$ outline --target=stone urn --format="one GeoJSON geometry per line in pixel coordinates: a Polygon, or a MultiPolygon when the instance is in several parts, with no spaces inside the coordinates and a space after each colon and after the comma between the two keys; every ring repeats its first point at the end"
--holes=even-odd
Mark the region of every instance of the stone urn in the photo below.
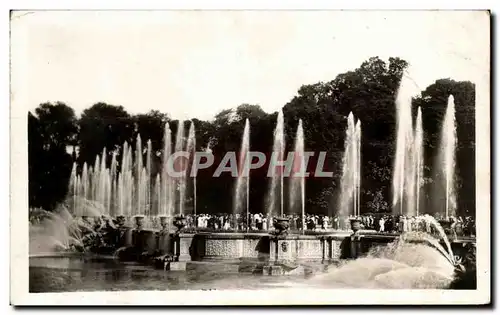
{"type": "Polygon", "coordinates": [[[144,222],[144,218],[145,220],[144,216],[140,215],[138,215],[134,217],[135,222],[136,226],[137,231],[138,230],[142,230],[143,228],[144,222]]]}
{"type": "Polygon", "coordinates": [[[361,229],[361,221],[358,219],[351,219],[350,222],[351,229],[353,232],[353,234],[357,234],[361,229]]]}
{"type": "Polygon", "coordinates": [[[278,235],[285,234],[286,234],[290,226],[290,223],[289,218],[285,217],[278,217],[274,219],[273,225],[278,235]]]}
{"type": "Polygon", "coordinates": [[[173,224],[177,229],[177,233],[181,233],[180,232],[186,225],[186,220],[184,216],[182,215],[178,215],[174,217],[173,224]]]}
{"type": "Polygon", "coordinates": [[[167,230],[168,222],[168,216],[167,216],[161,215],[163,216],[159,216],[160,222],[161,230],[167,230]]]}

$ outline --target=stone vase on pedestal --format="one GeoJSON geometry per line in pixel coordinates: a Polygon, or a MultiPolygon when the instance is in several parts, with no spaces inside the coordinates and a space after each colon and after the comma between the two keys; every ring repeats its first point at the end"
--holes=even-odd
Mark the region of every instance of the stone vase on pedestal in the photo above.
{"type": "Polygon", "coordinates": [[[350,221],[351,229],[353,232],[353,234],[357,234],[361,229],[361,221],[358,219],[351,219],[350,221]]]}
{"type": "Polygon", "coordinates": [[[138,230],[142,230],[144,225],[144,216],[138,215],[134,217],[136,228],[138,230]]]}
{"type": "Polygon", "coordinates": [[[160,216],[159,219],[160,219],[160,223],[161,231],[166,231],[168,227],[168,216],[160,216]]]}
{"type": "Polygon", "coordinates": [[[170,236],[170,232],[168,229],[168,217],[166,216],[161,216],[159,217],[160,221],[160,225],[161,229],[158,233],[158,247],[157,245],[158,250],[161,255],[168,254],[173,254],[172,251],[172,243],[171,245],[172,240],[170,236]]]}
{"type": "Polygon", "coordinates": [[[177,229],[176,233],[180,233],[182,229],[186,226],[186,220],[184,216],[182,215],[178,215],[174,217],[173,225],[177,228],[177,229]]]}
{"type": "Polygon", "coordinates": [[[274,219],[273,226],[275,227],[277,236],[278,235],[285,235],[287,234],[290,227],[290,223],[289,218],[283,217],[278,217],[274,219]]]}
{"type": "Polygon", "coordinates": [[[126,219],[124,215],[118,215],[116,218],[116,224],[119,229],[124,227],[125,223],[126,223],[126,219]]]}
{"type": "Polygon", "coordinates": [[[353,232],[350,237],[350,257],[353,258],[357,258],[362,254],[361,239],[359,233],[361,229],[361,221],[358,219],[351,219],[350,221],[351,229],[353,232]]]}

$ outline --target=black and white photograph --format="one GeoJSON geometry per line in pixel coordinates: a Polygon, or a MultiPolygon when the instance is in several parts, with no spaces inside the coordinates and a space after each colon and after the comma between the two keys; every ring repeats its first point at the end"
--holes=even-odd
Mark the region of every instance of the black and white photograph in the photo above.
{"type": "Polygon", "coordinates": [[[288,10],[41,11],[12,11],[10,20],[11,98],[11,301],[15,304],[99,304],[283,305],[324,303],[332,305],[387,304],[490,304],[490,285],[490,12],[485,10],[382,11],[288,10]]]}

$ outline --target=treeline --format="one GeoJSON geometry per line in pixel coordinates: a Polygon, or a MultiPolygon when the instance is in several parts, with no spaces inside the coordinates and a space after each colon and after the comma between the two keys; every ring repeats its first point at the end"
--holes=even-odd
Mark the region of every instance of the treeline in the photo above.
{"type": "MultiPolygon", "coordinates": [[[[387,61],[374,57],[361,64],[359,68],[339,75],[331,81],[302,86],[295,97],[283,106],[287,149],[292,151],[299,119],[303,120],[306,151],[327,151],[326,167],[335,173],[333,178],[308,178],[306,184],[307,212],[335,214],[340,184],[341,170],[347,115],[351,112],[362,121],[362,171],[361,204],[362,212],[390,212],[392,171],[395,148],[396,111],[395,100],[400,81],[408,63],[400,58],[391,58],[387,61]]],[[[174,140],[179,121],[171,118],[168,114],[153,110],[143,114],[131,115],[121,106],[98,103],[83,111],[79,119],[72,109],[64,103],[44,103],[28,116],[29,154],[29,207],[41,207],[49,210],[65,199],[72,164],[75,159],[81,166],[84,162],[93,165],[97,154],[105,147],[111,160],[112,151],[118,150],[120,155],[123,142],[133,144],[140,133],[144,146],[147,139],[151,140],[155,158],[153,172],[160,168],[165,123],[169,122],[174,140]],[[78,152],[67,152],[67,146],[78,146],[78,152]]],[[[459,82],[449,79],[441,79],[426,88],[412,104],[415,115],[417,106],[422,106],[425,150],[425,212],[433,212],[437,210],[429,195],[436,179],[432,171],[440,140],[441,127],[449,94],[455,97],[458,144],[457,157],[457,174],[458,212],[474,216],[475,201],[475,85],[470,82],[459,82]]],[[[208,146],[216,156],[223,156],[226,152],[239,150],[245,119],[249,119],[251,126],[251,151],[271,152],[277,113],[266,113],[257,105],[243,104],[234,109],[222,110],[211,122],[192,118],[195,125],[197,150],[205,150],[208,146]]],[[[234,178],[227,174],[217,178],[202,175],[198,180],[198,213],[231,212],[234,178]]],[[[269,181],[265,176],[252,176],[250,190],[252,212],[263,212],[269,181]]],[[[190,122],[184,121],[186,131],[190,122]]]]}

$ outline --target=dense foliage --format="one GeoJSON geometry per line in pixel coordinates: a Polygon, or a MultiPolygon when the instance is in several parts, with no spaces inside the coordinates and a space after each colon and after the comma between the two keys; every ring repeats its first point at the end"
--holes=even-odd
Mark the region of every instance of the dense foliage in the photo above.
{"type": "MultiPolygon", "coordinates": [[[[386,62],[374,56],[361,64],[359,68],[339,75],[331,81],[301,86],[296,96],[283,106],[287,149],[292,149],[299,118],[303,120],[306,151],[327,151],[326,168],[334,173],[334,178],[308,178],[306,183],[307,207],[309,213],[335,213],[339,188],[347,115],[351,112],[362,121],[362,179],[361,200],[362,212],[389,212],[395,139],[396,114],[395,99],[400,81],[408,63],[400,58],[391,58],[386,62]]],[[[133,143],[139,132],[144,142],[151,139],[155,159],[153,172],[157,171],[160,165],[165,122],[169,122],[174,140],[179,121],[171,119],[168,114],[154,111],[138,115],[131,115],[121,106],[98,103],[86,109],[78,120],[70,107],[62,103],[39,105],[34,114],[28,113],[29,147],[29,186],[30,206],[51,209],[66,197],[68,180],[73,160],[77,160],[80,165],[86,162],[93,165],[97,154],[105,147],[110,157],[113,151],[121,148],[124,142],[133,143]],[[66,152],[69,145],[78,147],[78,152],[66,152]]],[[[453,94],[455,98],[458,141],[457,162],[459,211],[474,216],[475,198],[475,116],[475,85],[470,82],[457,82],[450,79],[441,79],[425,89],[413,102],[413,113],[421,105],[423,115],[425,139],[425,191],[429,193],[436,175],[432,172],[440,139],[441,126],[449,95],[453,94]]],[[[232,150],[239,150],[245,119],[249,119],[251,126],[250,150],[265,152],[271,151],[277,113],[266,113],[257,105],[243,104],[234,109],[225,110],[216,115],[213,121],[204,121],[194,118],[197,150],[205,150],[208,146],[217,158],[232,150]]],[[[231,211],[234,179],[228,174],[217,178],[208,177],[213,168],[200,173],[198,180],[198,212],[215,213],[231,211]]],[[[264,172],[254,172],[251,179],[251,212],[262,212],[269,181],[264,172]]],[[[425,206],[431,213],[433,205],[430,201],[425,206]]],[[[184,122],[187,130],[190,123],[184,122]]]]}

